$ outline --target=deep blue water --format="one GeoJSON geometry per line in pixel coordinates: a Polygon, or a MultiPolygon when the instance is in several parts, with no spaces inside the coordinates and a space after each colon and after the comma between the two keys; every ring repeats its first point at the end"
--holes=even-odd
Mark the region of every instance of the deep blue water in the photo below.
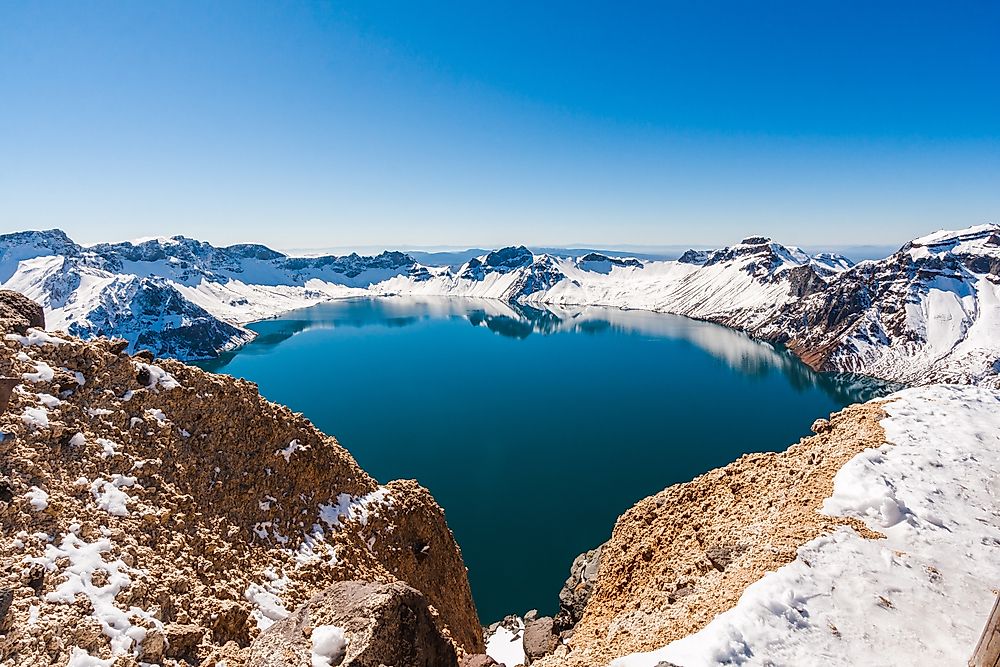
{"type": "Polygon", "coordinates": [[[594,307],[556,313],[472,300],[387,298],[325,304],[252,325],[260,335],[253,343],[203,367],[254,381],[266,397],[305,413],[321,430],[336,436],[377,479],[414,478],[429,489],[444,509],[463,552],[482,622],[534,608],[552,614],[573,557],[607,540],[617,516],[641,498],[751,452],[782,449],[808,433],[812,421],[880,389],[845,377],[815,374],[788,353],[722,327],[675,316],[594,307]]]}

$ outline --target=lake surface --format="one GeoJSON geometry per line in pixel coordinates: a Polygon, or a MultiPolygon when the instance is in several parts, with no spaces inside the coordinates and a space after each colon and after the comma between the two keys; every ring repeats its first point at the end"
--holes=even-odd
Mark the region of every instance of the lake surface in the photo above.
{"type": "Polygon", "coordinates": [[[816,374],[786,352],[723,327],[669,315],[593,307],[553,310],[513,307],[487,300],[399,298],[353,300],[324,304],[251,325],[260,335],[254,342],[202,367],[255,381],[264,395],[304,413],[321,429],[337,437],[366,471],[381,481],[412,477],[428,488],[443,507],[463,552],[482,623],[535,608],[548,615],[557,611],[558,595],[574,556],[607,540],[617,517],[642,497],[731,461],[747,452],[781,450],[809,433],[811,422],[848,404],[885,392],[880,386],[856,378],[816,374]]]}

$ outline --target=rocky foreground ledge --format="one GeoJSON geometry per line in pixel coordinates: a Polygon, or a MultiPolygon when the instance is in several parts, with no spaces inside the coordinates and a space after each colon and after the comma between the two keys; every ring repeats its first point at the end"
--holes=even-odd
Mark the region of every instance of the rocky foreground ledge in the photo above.
{"type": "Polygon", "coordinates": [[[483,640],[462,557],[438,505],[426,490],[409,480],[380,485],[360,469],[349,453],[299,414],[264,400],[253,383],[210,374],[177,362],[124,353],[124,341],[87,341],[43,331],[41,309],[16,293],[0,292],[0,374],[0,400],[11,390],[0,421],[0,523],[0,663],[4,665],[128,666],[141,664],[235,667],[242,665],[457,665],[460,657],[483,651],[483,640]]]}

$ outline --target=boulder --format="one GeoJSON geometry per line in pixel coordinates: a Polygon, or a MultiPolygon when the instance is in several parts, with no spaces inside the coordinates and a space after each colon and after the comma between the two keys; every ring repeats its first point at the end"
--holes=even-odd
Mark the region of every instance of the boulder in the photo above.
{"type": "Polygon", "coordinates": [[[386,583],[345,581],[336,583],[301,606],[286,618],[276,623],[256,638],[250,646],[248,663],[260,667],[311,667],[324,661],[332,667],[377,667],[384,665],[415,667],[459,667],[458,659],[453,645],[442,633],[426,600],[420,592],[401,582],[386,583]],[[342,645],[339,650],[321,650],[315,646],[313,633],[323,626],[322,644],[329,645],[331,636],[342,637],[342,645]],[[313,661],[314,648],[321,657],[313,661]]]}
{"type": "Polygon", "coordinates": [[[17,292],[10,290],[0,290],[0,330],[7,332],[13,331],[24,335],[29,328],[45,329],[44,311],[41,306],[27,297],[17,292]]]}
{"type": "Polygon", "coordinates": [[[526,656],[530,661],[540,658],[553,652],[558,644],[558,638],[554,630],[554,622],[552,617],[542,617],[526,622],[523,637],[523,646],[526,656]]]}
{"type": "Polygon", "coordinates": [[[485,654],[467,654],[459,663],[459,667],[497,667],[498,663],[491,657],[485,654]]]}

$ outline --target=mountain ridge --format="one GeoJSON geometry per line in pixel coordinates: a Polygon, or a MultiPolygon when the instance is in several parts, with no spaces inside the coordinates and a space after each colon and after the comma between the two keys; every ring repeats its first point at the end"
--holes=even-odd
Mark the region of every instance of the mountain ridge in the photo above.
{"type": "Polygon", "coordinates": [[[1000,226],[991,224],[919,236],[888,257],[854,264],[840,254],[811,254],[758,235],[718,250],[690,250],[676,260],[642,260],[631,256],[591,252],[577,258],[535,253],[523,245],[496,249],[455,266],[424,266],[405,253],[390,250],[377,255],[292,257],[255,243],[220,247],[181,236],[80,247],[61,230],[0,235],[0,284],[42,303],[51,325],[86,337],[111,336],[126,338],[132,351],[143,349],[182,359],[204,359],[244,344],[255,336],[244,324],[332,299],[367,296],[406,295],[475,297],[542,306],[599,305],[672,313],[722,324],[789,348],[816,370],[855,372],[897,382],[916,383],[938,381],[1000,385],[1000,226]]]}

